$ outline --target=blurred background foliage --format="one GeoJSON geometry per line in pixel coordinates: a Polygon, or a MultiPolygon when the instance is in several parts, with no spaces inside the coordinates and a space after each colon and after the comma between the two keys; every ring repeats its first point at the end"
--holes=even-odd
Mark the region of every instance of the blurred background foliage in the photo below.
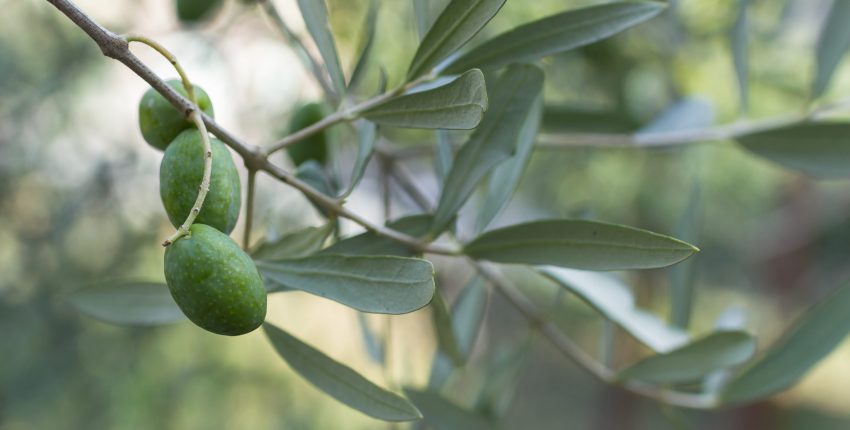
{"type": "MultiPolygon", "coordinates": [[[[187,324],[150,329],[112,327],[79,315],[62,300],[65,294],[92,281],[122,277],[162,280],[162,248],[157,244],[171,229],[159,203],[157,174],[160,155],[145,144],[136,126],[136,105],[147,85],[119,64],[104,58],[90,40],[45,1],[0,0],[0,239],[0,429],[382,428],[387,427],[324,396],[285,366],[257,332],[238,338],[219,337],[187,324]]],[[[842,283],[850,271],[850,186],[843,180],[818,181],[783,170],[726,141],[669,149],[568,149],[538,150],[513,202],[497,221],[498,225],[546,216],[587,216],[675,235],[689,204],[698,204],[702,221],[693,242],[703,250],[695,259],[696,299],[691,328],[696,334],[708,332],[720,315],[743,317],[763,349],[805,308],[842,283]]],[[[831,2],[824,0],[753,0],[749,8],[749,107],[742,109],[730,52],[730,33],[738,12],[739,1],[678,0],[658,18],[607,41],[545,60],[547,127],[588,131],[634,131],[675,101],[698,99],[712,106],[716,123],[801,111],[807,103],[817,33],[831,2]]],[[[518,348],[527,349],[517,373],[517,388],[505,414],[505,428],[600,429],[714,428],[843,429],[850,427],[850,344],[848,340],[793,389],[765,403],[711,412],[677,411],[597,383],[543,341],[530,337],[527,323],[496,296],[491,296],[484,330],[473,354],[472,368],[450,395],[463,404],[465,392],[482,380],[482,370],[518,348]]],[[[213,97],[219,121],[252,143],[269,142],[283,132],[292,108],[321,95],[302,65],[258,9],[228,0],[212,22],[190,29],[177,23],[171,0],[78,1],[81,7],[111,30],[147,34],[172,49],[193,77],[213,97]]],[[[356,312],[340,305],[296,292],[270,297],[269,319],[386,386],[426,383],[435,345],[428,311],[403,316],[367,318],[381,334],[393,319],[387,371],[373,361],[362,341],[356,312]]],[[[382,1],[374,57],[388,72],[391,84],[400,82],[417,43],[411,1],[382,1]]],[[[320,218],[298,193],[260,176],[257,213],[260,228],[273,235],[320,223],[320,218]]],[[[355,58],[367,1],[329,0],[330,19],[346,71],[355,58]]],[[[543,0],[510,2],[476,40],[481,40],[529,20],[595,2],[543,0]]],[[[564,330],[592,351],[596,349],[602,321],[577,299],[566,297],[551,312],[564,330]]],[[[667,317],[670,271],[656,270],[630,275],[640,305],[667,317]]],[[[380,220],[378,168],[374,162],[366,179],[349,203],[356,210],[380,220]]],[[[439,282],[451,299],[472,274],[437,258],[439,282]]],[[[623,334],[615,334],[618,365],[630,363],[647,352],[623,334]]],[[[837,100],[850,89],[850,63],[839,67],[825,100],[837,100]]],[[[521,287],[538,300],[550,302],[555,289],[516,274],[521,287]]],[[[408,161],[408,168],[435,191],[430,159],[408,161]]],[[[293,0],[280,0],[284,17],[299,33],[305,32],[293,0]]],[[[134,48],[161,76],[172,76],[169,65],[144,48],[134,48]]],[[[354,149],[351,142],[339,141],[336,159],[344,164],[354,149]]],[[[393,217],[416,210],[403,198],[393,207],[393,217]]],[[[364,92],[375,91],[378,72],[373,68],[364,92]]],[[[429,1],[432,14],[442,9],[445,0],[429,1]]],[[[399,133],[398,144],[423,137],[399,133]]]]}

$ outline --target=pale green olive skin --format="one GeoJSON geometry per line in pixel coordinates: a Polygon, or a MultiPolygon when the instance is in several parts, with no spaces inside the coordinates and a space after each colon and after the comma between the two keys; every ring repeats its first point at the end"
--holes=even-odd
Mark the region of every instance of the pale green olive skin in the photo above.
{"type": "Polygon", "coordinates": [[[248,333],[259,327],[265,319],[267,308],[267,296],[262,279],[253,261],[231,238],[212,227],[201,224],[193,224],[189,234],[176,240],[165,251],[165,279],[172,296],[183,312],[193,323],[206,330],[219,335],[235,336],[248,333]]]}
{"type": "MultiPolygon", "coordinates": [[[[190,121],[169,102],[152,87],[145,93],[140,101],[138,110],[139,114],[139,125],[142,135],[146,142],[155,148],[165,150],[169,143],[183,131],[190,128],[195,128],[194,124],[190,121]]],[[[200,108],[210,117],[214,117],[214,112],[210,98],[202,88],[196,85],[193,90],[200,108]]],[[[189,98],[180,80],[169,80],[167,84],[183,96],[189,98]]]]}
{"type": "MultiPolygon", "coordinates": [[[[195,203],[203,176],[204,162],[204,150],[200,132],[194,128],[183,132],[168,146],[163,157],[160,168],[160,196],[169,219],[175,227],[179,227],[186,219],[195,203]]],[[[201,210],[195,221],[213,227],[226,234],[231,233],[236,224],[241,207],[241,185],[239,175],[230,152],[223,143],[214,138],[210,138],[213,155],[210,188],[206,196],[201,210]]]]}

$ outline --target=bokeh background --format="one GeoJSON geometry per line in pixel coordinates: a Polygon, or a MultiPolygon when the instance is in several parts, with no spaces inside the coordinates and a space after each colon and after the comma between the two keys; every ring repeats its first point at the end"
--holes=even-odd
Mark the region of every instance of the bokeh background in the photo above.
{"type": "MultiPolygon", "coordinates": [[[[138,131],[136,108],[147,85],[117,62],[102,57],[95,44],[44,0],[0,0],[0,430],[84,429],[331,429],[415,428],[377,422],[326,397],[291,371],[257,332],[237,338],[219,337],[187,323],[147,329],[110,326],[78,314],[63,300],[66,293],[95,281],[126,277],[162,281],[162,249],[158,244],[171,230],[158,198],[158,165],[161,154],[146,145],[138,131]]],[[[696,300],[691,332],[707,333],[721,315],[743,321],[764,349],[807,307],[846,281],[850,272],[850,181],[819,181],[785,171],[742,150],[730,141],[661,150],[567,149],[538,151],[515,198],[497,224],[550,216],[587,216],[673,234],[692,205],[703,223],[692,241],[703,250],[695,259],[696,300]]],[[[590,131],[630,131],[649,121],[670,104],[685,99],[710,107],[716,123],[798,112],[806,106],[817,34],[831,2],[826,0],[755,0],[749,8],[749,110],[742,110],[733,67],[729,35],[738,11],[738,0],[679,0],[662,16],[603,43],[546,59],[546,104],[562,115],[549,117],[545,127],[590,131]]],[[[643,429],[676,428],[850,429],[850,341],[846,341],[794,388],[768,402],[707,413],[674,410],[597,383],[542,340],[530,337],[527,322],[492,294],[484,328],[473,355],[470,383],[474,385],[476,372],[519,345],[529,345],[504,420],[506,428],[551,429],[643,429]]],[[[146,34],[173,50],[194,81],[210,93],[219,122],[250,142],[265,144],[280,136],[294,106],[320,97],[320,90],[260,9],[229,0],[212,22],[191,29],[177,23],[171,0],[77,1],[82,8],[111,30],[146,34]]],[[[392,318],[387,367],[371,360],[354,310],[297,292],[270,296],[269,319],[385,386],[425,385],[436,346],[428,310],[392,318]]],[[[417,44],[411,1],[384,1],[379,15],[375,59],[388,70],[391,84],[400,80],[417,44]]],[[[261,175],[258,188],[257,231],[274,235],[321,223],[321,218],[300,194],[261,175]]],[[[330,18],[344,66],[349,71],[357,50],[366,0],[329,0],[330,18]]],[[[594,1],[510,1],[477,40],[534,19],[594,1]]],[[[554,313],[566,331],[592,351],[600,332],[600,320],[587,308],[569,297],[554,313]]],[[[628,274],[641,306],[667,317],[669,270],[628,274]]],[[[354,210],[382,219],[375,164],[349,203],[354,210]]],[[[437,259],[440,283],[450,298],[471,276],[468,269],[437,259]]],[[[825,100],[838,100],[850,90],[850,63],[840,66],[825,100]]],[[[647,352],[618,332],[616,361],[625,364],[647,352]]],[[[428,157],[405,162],[427,190],[434,184],[428,157]]],[[[145,47],[132,48],[161,76],[174,75],[168,64],[145,47]]],[[[277,0],[288,24],[306,35],[294,0],[277,0]]],[[[354,143],[342,132],[336,142],[338,164],[345,165],[354,143]]],[[[521,288],[544,301],[553,289],[530,281],[521,288]]],[[[369,316],[368,325],[384,336],[388,317],[369,316]]],[[[392,216],[415,212],[408,200],[396,200],[392,216]]],[[[400,134],[397,144],[423,143],[422,134],[400,134]]],[[[367,92],[377,87],[377,69],[371,69],[367,92]]],[[[439,12],[446,0],[434,0],[430,8],[439,12]]],[[[241,237],[242,219],[233,237],[241,237]]]]}

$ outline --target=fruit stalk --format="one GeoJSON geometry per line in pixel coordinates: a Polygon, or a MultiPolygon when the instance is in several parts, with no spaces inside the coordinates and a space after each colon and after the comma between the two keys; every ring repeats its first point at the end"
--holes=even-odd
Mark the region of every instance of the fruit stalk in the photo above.
{"type": "Polygon", "coordinates": [[[171,245],[175,241],[188,233],[190,228],[200,212],[207,194],[210,188],[210,182],[212,167],[212,150],[208,132],[201,116],[198,108],[195,108],[189,116],[200,132],[204,150],[204,167],[202,181],[199,187],[197,198],[192,208],[183,224],[178,228],[176,232],[163,242],[164,247],[171,245]]]}

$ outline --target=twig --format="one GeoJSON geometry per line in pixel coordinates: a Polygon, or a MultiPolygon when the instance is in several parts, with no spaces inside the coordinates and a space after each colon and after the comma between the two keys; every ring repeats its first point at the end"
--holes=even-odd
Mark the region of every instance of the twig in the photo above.
{"type": "MultiPolygon", "coordinates": [[[[246,143],[222,127],[202,111],[198,111],[197,115],[201,117],[208,131],[216,136],[241,156],[249,170],[263,171],[298,190],[333,213],[351,220],[378,235],[389,238],[406,245],[415,250],[426,253],[448,255],[458,255],[460,251],[455,248],[427,243],[408,235],[372,222],[346,208],[339,202],[316,190],[287,171],[270,162],[263,151],[257,146],[246,143]]],[[[128,41],[99,25],[83,12],[71,0],[47,0],[79,27],[97,44],[105,56],[118,60],[139,76],[188,118],[195,110],[194,105],[165,82],[128,49],[128,41]]]]}
{"type": "Polygon", "coordinates": [[[247,177],[246,198],[246,221],[243,236],[243,248],[247,251],[250,247],[251,232],[252,228],[254,213],[255,190],[256,174],[256,170],[251,170],[249,169],[247,177]]]}

